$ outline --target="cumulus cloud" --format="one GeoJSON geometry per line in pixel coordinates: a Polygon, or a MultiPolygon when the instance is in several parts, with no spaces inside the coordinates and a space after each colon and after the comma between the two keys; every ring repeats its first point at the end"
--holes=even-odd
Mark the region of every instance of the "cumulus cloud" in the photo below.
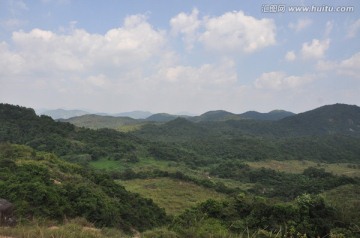
{"type": "Polygon", "coordinates": [[[291,22],[292,23],[289,23],[288,27],[296,32],[299,32],[307,28],[312,24],[312,20],[307,18],[305,19],[297,19],[299,20],[295,23],[291,22]]]}
{"type": "Polygon", "coordinates": [[[13,43],[17,50],[12,52],[8,50],[7,53],[9,58],[20,58],[24,62],[22,71],[27,72],[79,72],[90,71],[97,68],[100,70],[119,67],[119,68],[141,63],[148,60],[157,55],[161,52],[166,40],[163,32],[155,29],[147,22],[145,17],[141,15],[134,15],[126,18],[123,27],[110,30],[103,35],[89,33],[81,29],[75,29],[68,34],[58,34],[51,31],[47,31],[39,29],[34,29],[29,32],[17,31],[13,33],[12,38],[13,43]]]}
{"type": "Polygon", "coordinates": [[[205,49],[221,53],[241,52],[250,53],[275,44],[276,42],[276,26],[273,20],[265,18],[261,19],[246,15],[241,11],[228,12],[218,17],[214,17],[206,16],[200,19],[198,10],[194,9],[190,14],[182,13],[179,14],[170,20],[171,30],[174,35],[183,34],[183,39],[188,49],[192,48],[194,43],[198,42],[204,45],[205,49]]]}
{"type": "Polygon", "coordinates": [[[219,17],[207,18],[204,20],[205,30],[202,34],[199,39],[207,49],[220,52],[246,52],[248,53],[256,51],[262,48],[276,44],[276,26],[273,20],[264,18],[262,19],[257,19],[251,16],[246,15],[241,11],[236,12],[228,12],[219,17]]]}
{"type": "Polygon", "coordinates": [[[201,24],[201,22],[198,18],[199,12],[196,8],[189,14],[187,14],[183,12],[174,17],[170,20],[171,30],[172,34],[175,36],[179,35],[177,34],[182,34],[183,36],[182,38],[185,43],[188,50],[191,50],[193,47],[193,43],[196,41],[197,37],[197,31],[201,24]]]}
{"type": "Polygon", "coordinates": [[[360,52],[358,52],[346,59],[339,61],[320,61],[317,65],[317,69],[322,71],[326,71],[335,72],[340,75],[342,75],[349,76],[353,78],[360,79],[360,52]]]}
{"type": "Polygon", "coordinates": [[[288,51],[285,56],[285,59],[288,61],[292,61],[296,60],[296,55],[294,51],[288,51]]]}
{"type": "MultiPolygon", "coordinates": [[[[120,107],[119,111],[146,108],[156,111],[171,111],[175,103],[179,104],[176,108],[195,111],[208,100],[213,100],[212,105],[225,105],[230,98],[223,95],[224,90],[228,92],[234,91],[238,86],[236,64],[233,60],[225,57],[218,60],[214,59],[211,63],[201,62],[196,66],[180,62],[177,53],[171,49],[167,43],[168,33],[151,26],[144,15],[136,15],[127,17],[119,28],[110,29],[105,34],[94,34],[74,27],[67,31],[54,32],[36,28],[29,31],[14,31],[9,43],[4,42],[0,43],[0,84],[7,87],[0,87],[0,99],[23,104],[24,101],[45,107],[58,107],[65,104],[75,107],[82,107],[87,104],[105,108],[93,108],[100,111],[114,110],[114,99],[120,107]]],[[[178,34],[182,34],[189,31],[179,30],[178,34]]]]}
{"type": "Polygon", "coordinates": [[[330,44],[330,39],[328,39],[321,41],[317,39],[313,39],[311,43],[307,42],[305,43],[303,43],[301,51],[302,57],[305,59],[318,59],[323,58],[327,49],[329,48],[330,44]]]}
{"type": "Polygon", "coordinates": [[[0,75],[7,76],[16,74],[20,73],[23,69],[23,68],[26,63],[22,56],[17,53],[12,52],[9,48],[7,43],[3,42],[0,42],[0,75]]]}
{"type": "Polygon", "coordinates": [[[225,59],[215,64],[204,64],[198,67],[180,65],[176,65],[172,67],[163,68],[159,70],[159,74],[156,76],[158,80],[174,83],[188,84],[189,87],[205,85],[207,86],[211,85],[216,86],[226,86],[230,84],[236,83],[237,79],[237,75],[234,61],[227,59],[225,59]]]}
{"type": "MultiPolygon", "coordinates": [[[[13,32],[10,43],[0,42],[0,84],[7,87],[0,87],[0,100],[10,100],[15,103],[19,101],[26,102],[36,101],[42,105],[47,103],[72,104],[76,107],[78,103],[91,104],[92,97],[105,100],[101,103],[94,100],[94,105],[111,105],[111,100],[118,97],[122,97],[128,93],[136,95],[137,90],[142,87],[141,80],[145,77],[145,73],[150,74],[156,70],[156,65],[160,62],[163,55],[168,55],[166,34],[162,31],[154,28],[147,21],[146,17],[142,15],[134,15],[126,18],[120,28],[111,29],[103,34],[94,34],[82,29],[74,28],[67,32],[57,32],[40,29],[34,29],[28,32],[22,31],[13,32]],[[42,100],[47,97],[55,100],[42,100]],[[49,96],[47,92],[52,92],[49,96]],[[67,100],[72,97],[72,101],[67,100]]],[[[124,102],[126,98],[122,98],[124,102]]]]}
{"type": "Polygon", "coordinates": [[[271,72],[263,73],[260,77],[255,80],[255,87],[259,89],[268,89],[275,90],[292,89],[297,88],[312,81],[314,77],[308,76],[288,76],[285,72],[279,71],[275,71],[271,72]]]}
{"type": "Polygon", "coordinates": [[[360,51],[349,58],[344,60],[340,62],[339,69],[339,73],[342,74],[348,75],[352,77],[360,79],[360,51]]]}

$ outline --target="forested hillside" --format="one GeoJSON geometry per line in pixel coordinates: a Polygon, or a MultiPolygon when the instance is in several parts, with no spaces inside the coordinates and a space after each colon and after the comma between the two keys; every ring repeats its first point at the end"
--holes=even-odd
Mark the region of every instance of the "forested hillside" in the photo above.
{"type": "Polygon", "coordinates": [[[253,160],[276,159],[284,160],[289,159],[303,159],[332,162],[348,161],[359,162],[360,146],[360,107],[338,104],[323,107],[297,115],[291,116],[278,121],[240,120],[201,122],[196,123],[180,118],[161,125],[147,125],[132,133],[137,136],[152,141],[175,143],[183,147],[211,160],[217,160],[230,159],[246,161],[253,160]]]}
{"type": "Polygon", "coordinates": [[[114,227],[126,232],[143,231],[143,237],[275,237],[314,237],[335,234],[356,237],[360,234],[359,225],[360,215],[356,210],[359,204],[357,197],[360,184],[359,176],[344,176],[351,172],[356,172],[360,167],[359,107],[346,105],[331,105],[276,121],[256,120],[216,120],[218,113],[209,115],[212,120],[195,122],[182,118],[159,124],[149,124],[128,133],[107,129],[93,130],[54,120],[47,116],[37,116],[33,109],[0,103],[0,198],[5,198],[14,204],[16,217],[26,220],[42,218],[61,221],[67,218],[82,217],[98,227],[114,227]],[[272,168],[253,167],[253,164],[272,160],[286,162],[297,161],[305,166],[296,173],[272,168]],[[175,199],[170,194],[172,190],[164,187],[170,184],[185,191],[175,199]],[[338,173],[328,172],[329,165],[345,169],[338,173]],[[204,201],[196,191],[207,191],[209,200],[204,201]],[[346,207],[339,202],[347,197],[351,199],[346,207]],[[177,212],[173,217],[165,213],[165,209],[177,212]],[[142,195],[130,193],[121,184],[137,192],[142,195]],[[183,204],[179,208],[175,202],[183,204]]]}
{"type": "Polygon", "coordinates": [[[108,226],[121,228],[128,231],[132,228],[143,230],[166,223],[167,218],[164,211],[154,204],[151,200],[142,198],[138,195],[127,192],[123,187],[115,183],[109,176],[78,165],[65,162],[53,154],[34,150],[29,147],[20,145],[2,144],[0,148],[0,162],[1,166],[0,173],[0,197],[5,198],[14,203],[16,208],[15,212],[17,217],[59,219],[79,217],[83,217],[99,226],[108,226]]]}

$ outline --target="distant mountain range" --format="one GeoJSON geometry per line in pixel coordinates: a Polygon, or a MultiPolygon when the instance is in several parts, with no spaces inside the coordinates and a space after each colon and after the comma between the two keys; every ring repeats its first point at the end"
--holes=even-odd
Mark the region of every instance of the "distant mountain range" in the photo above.
{"type": "Polygon", "coordinates": [[[135,119],[144,119],[152,115],[152,113],[147,111],[136,111],[117,113],[113,114],[107,113],[92,113],[87,111],[81,110],[72,110],[60,109],[56,109],[54,110],[38,110],[37,113],[39,115],[46,115],[51,117],[55,120],[60,119],[68,119],[73,117],[77,117],[85,115],[90,115],[90,114],[103,116],[124,117],[129,117],[135,119]]]}
{"type": "Polygon", "coordinates": [[[120,127],[132,125],[142,125],[148,123],[164,123],[172,121],[178,118],[182,118],[192,122],[207,122],[216,121],[239,120],[266,120],[268,121],[277,120],[296,114],[289,112],[280,110],[272,111],[268,113],[261,113],[253,111],[240,114],[236,114],[222,110],[215,111],[209,111],[199,116],[177,115],[162,113],[153,114],[143,119],[142,117],[152,113],[147,112],[137,111],[130,113],[125,113],[113,114],[112,116],[105,114],[88,114],[67,118],[63,117],[58,121],[69,122],[77,126],[95,129],[104,128],[119,129],[120,127]],[[137,116],[137,118],[133,118],[137,116]]]}
{"type": "Polygon", "coordinates": [[[54,119],[67,119],[73,117],[81,116],[83,115],[90,114],[89,112],[81,110],[72,110],[60,109],[56,109],[54,110],[41,110],[37,111],[37,114],[40,115],[46,115],[51,117],[54,119]]]}
{"type": "Polygon", "coordinates": [[[82,110],[75,110],[58,109],[54,110],[41,110],[37,111],[37,115],[46,115],[51,117],[55,120],[67,121],[68,122],[73,123],[78,126],[83,126],[91,128],[100,128],[104,127],[116,128],[119,126],[127,124],[139,124],[138,120],[152,122],[167,122],[175,119],[179,117],[187,119],[194,122],[209,121],[215,121],[238,120],[246,119],[261,120],[278,120],[295,114],[291,112],[280,110],[276,110],[266,113],[262,113],[254,111],[250,111],[240,114],[236,114],[222,110],[210,111],[198,116],[179,115],[164,113],[159,113],[153,114],[147,111],[134,111],[111,114],[107,113],[93,113],[82,110]],[[129,120],[134,119],[136,120],[129,120]]]}
{"type": "Polygon", "coordinates": [[[265,113],[250,111],[240,114],[236,114],[222,110],[212,111],[207,112],[199,116],[175,115],[163,113],[152,114],[148,112],[137,111],[126,113],[115,114],[124,116],[116,116],[88,114],[84,111],[78,110],[67,110],[59,109],[42,113],[57,118],[67,118],[58,120],[62,121],[69,122],[77,126],[95,129],[104,128],[119,129],[124,126],[143,125],[151,123],[158,123],[162,124],[181,118],[192,123],[196,123],[227,122],[221,126],[223,127],[227,126],[229,131],[237,129],[244,133],[257,134],[285,135],[287,133],[295,135],[327,134],[336,133],[340,131],[354,134],[360,132],[360,110],[358,106],[342,104],[334,104],[325,106],[312,110],[303,113],[295,114],[291,112],[280,110],[276,110],[265,113]],[[143,119],[136,119],[125,115],[130,115],[137,118],[151,115],[143,119]],[[72,114],[77,116],[69,118],[72,114]]]}

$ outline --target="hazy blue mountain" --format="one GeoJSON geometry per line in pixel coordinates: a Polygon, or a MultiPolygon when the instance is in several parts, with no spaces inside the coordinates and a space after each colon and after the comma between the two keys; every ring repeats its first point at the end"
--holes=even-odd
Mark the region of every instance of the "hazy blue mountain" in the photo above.
{"type": "Polygon", "coordinates": [[[85,115],[90,113],[89,112],[81,110],[72,110],[60,109],[57,109],[53,110],[45,110],[41,112],[37,113],[41,115],[46,115],[51,117],[54,119],[67,119],[73,117],[85,115]]]}

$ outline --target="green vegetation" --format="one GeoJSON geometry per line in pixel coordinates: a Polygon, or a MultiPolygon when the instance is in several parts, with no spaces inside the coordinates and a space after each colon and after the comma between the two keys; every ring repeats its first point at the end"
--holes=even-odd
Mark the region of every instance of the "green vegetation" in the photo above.
{"type": "Polygon", "coordinates": [[[360,232],[360,210],[358,209],[360,206],[360,185],[344,185],[328,191],[324,192],[323,195],[325,199],[329,204],[335,208],[338,213],[338,215],[341,219],[341,220],[346,222],[350,224],[355,230],[356,226],[360,232]]]}
{"type": "Polygon", "coordinates": [[[76,218],[61,224],[57,222],[49,221],[33,221],[25,223],[20,226],[10,227],[0,227],[0,238],[2,234],[3,235],[8,237],[25,238],[126,238],[132,237],[122,232],[118,229],[110,228],[95,228],[94,225],[81,218],[76,218]]]}
{"type": "Polygon", "coordinates": [[[181,117],[166,123],[131,125],[124,125],[138,128],[127,133],[109,129],[99,129],[95,130],[80,128],[68,123],[57,122],[46,116],[37,117],[32,109],[0,103],[0,197],[14,203],[18,226],[11,228],[0,228],[0,235],[20,237],[120,237],[140,231],[144,237],[357,237],[360,233],[359,215],[360,167],[360,112],[359,107],[339,104],[324,107],[276,121],[240,120],[234,115],[221,111],[206,114],[197,123],[181,117]],[[49,229],[48,221],[53,221],[56,230],[49,229]],[[80,219],[85,224],[80,224],[72,219],[80,219]],[[32,223],[40,220],[45,221],[38,224],[32,223]]]}
{"type": "Polygon", "coordinates": [[[68,122],[75,125],[76,126],[80,127],[84,127],[92,129],[98,129],[105,128],[114,129],[118,129],[128,125],[131,126],[135,126],[142,123],[142,121],[140,120],[136,120],[129,117],[123,117],[103,116],[91,114],[87,114],[89,115],[85,115],[71,118],[64,120],[59,120],[61,121],[68,122]]]}
{"type": "Polygon", "coordinates": [[[250,167],[255,168],[265,168],[274,170],[282,172],[295,173],[303,173],[304,170],[310,167],[323,168],[327,172],[332,173],[336,175],[342,175],[352,177],[360,177],[360,166],[356,164],[346,163],[320,163],[312,161],[305,160],[299,161],[301,160],[264,160],[262,161],[254,161],[246,162],[250,167]]]}
{"type": "Polygon", "coordinates": [[[198,203],[206,201],[208,199],[221,199],[225,198],[225,196],[208,188],[205,188],[190,182],[185,182],[185,181],[167,178],[151,178],[149,179],[138,179],[123,181],[119,181],[120,184],[126,187],[126,189],[134,193],[138,193],[144,197],[150,198],[157,204],[161,207],[164,208],[167,213],[173,215],[178,215],[186,209],[190,208],[198,203]]]}
{"type": "Polygon", "coordinates": [[[167,218],[164,211],[157,206],[150,200],[128,192],[121,186],[117,184],[108,176],[103,173],[96,172],[88,168],[66,162],[49,153],[38,152],[28,147],[19,145],[1,144],[0,149],[0,162],[1,166],[0,173],[0,196],[14,203],[16,208],[16,216],[20,218],[46,218],[60,220],[66,218],[83,217],[97,226],[108,226],[121,228],[128,231],[132,228],[143,230],[166,223],[167,218]]]}

